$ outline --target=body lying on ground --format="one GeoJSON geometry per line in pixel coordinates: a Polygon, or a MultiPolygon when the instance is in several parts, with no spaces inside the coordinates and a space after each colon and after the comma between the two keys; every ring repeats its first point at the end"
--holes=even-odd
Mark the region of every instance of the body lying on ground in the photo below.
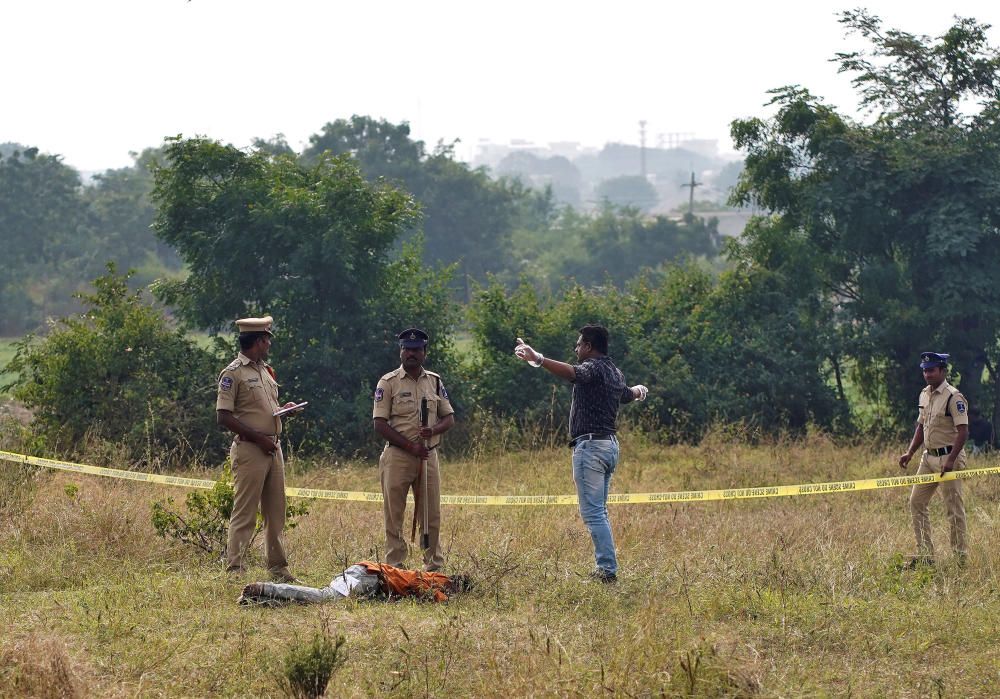
{"type": "Polygon", "coordinates": [[[250,583],[244,587],[238,602],[242,605],[278,605],[292,602],[307,603],[319,603],[340,600],[350,596],[357,598],[375,598],[389,600],[402,597],[416,597],[436,602],[448,601],[449,595],[472,588],[468,577],[463,575],[450,576],[435,572],[413,571],[367,561],[363,561],[348,568],[334,577],[329,586],[318,588],[299,585],[264,582],[250,583]]]}

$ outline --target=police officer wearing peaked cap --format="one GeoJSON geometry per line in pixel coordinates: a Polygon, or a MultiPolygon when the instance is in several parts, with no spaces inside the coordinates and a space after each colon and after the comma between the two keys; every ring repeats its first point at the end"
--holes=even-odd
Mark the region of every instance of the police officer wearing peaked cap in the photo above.
{"type": "Polygon", "coordinates": [[[440,477],[437,447],[443,434],[454,425],[454,412],[440,376],[422,368],[427,355],[428,335],[418,328],[408,328],[397,335],[401,365],[380,378],[374,396],[373,421],[374,431],[387,441],[379,461],[379,474],[383,498],[383,510],[387,543],[386,564],[402,568],[409,550],[403,534],[406,497],[412,487],[416,503],[416,516],[421,528],[421,539],[426,533],[428,546],[423,555],[424,568],[429,571],[438,570],[445,564],[439,541],[440,529],[440,477]],[[421,425],[421,403],[425,398],[428,406],[428,419],[426,428],[421,425]],[[422,463],[426,465],[426,494],[423,485],[422,463]],[[425,509],[427,526],[424,531],[425,509]]]}
{"type": "MultiPolygon", "coordinates": [[[[923,351],[920,356],[920,367],[927,385],[921,392],[918,401],[918,415],[914,433],[908,449],[897,461],[904,470],[920,446],[924,446],[917,474],[937,473],[942,474],[965,468],[966,458],[963,448],[968,437],[968,404],[961,392],[946,380],[949,354],[923,351]]],[[[913,485],[909,501],[912,523],[916,539],[917,552],[910,562],[911,568],[923,564],[933,564],[933,549],[928,511],[929,500],[940,486],[944,498],[950,529],[951,544],[960,564],[964,564],[967,559],[966,517],[960,479],[913,485]]]]}
{"type": "Polygon", "coordinates": [[[266,361],[274,334],[272,316],[238,319],[240,351],[237,357],[219,375],[217,396],[217,422],[235,434],[230,451],[235,490],[226,555],[227,570],[242,572],[247,548],[253,536],[258,508],[262,514],[266,565],[273,578],[281,582],[291,582],[295,580],[289,571],[286,557],[280,537],[284,527],[286,510],[283,456],[279,439],[283,421],[273,413],[283,407],[291,407],[294,403],[279,404],[277,383],[274,371],[266,361]]]}

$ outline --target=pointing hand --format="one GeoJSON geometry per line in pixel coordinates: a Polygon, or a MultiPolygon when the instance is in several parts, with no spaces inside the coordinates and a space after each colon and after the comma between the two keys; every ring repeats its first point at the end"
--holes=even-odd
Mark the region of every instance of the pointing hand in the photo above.
{"type": "Polygon", "coordinates": [[[520,359],[530,362],[537,362],[538,360],[537,353],[530,346],[526,344],[522,338],[518,337],[517,340],[517,344],[514,351],[515,355],[520,359]]]}

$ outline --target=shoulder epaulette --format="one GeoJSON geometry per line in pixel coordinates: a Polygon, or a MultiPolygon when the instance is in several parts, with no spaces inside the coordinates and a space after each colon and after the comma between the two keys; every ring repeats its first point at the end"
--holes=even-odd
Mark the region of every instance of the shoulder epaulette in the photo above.
{"type": "Polygon", "coordinates": [[[957,394],[961,394],[960,390],[954,386],[949,383],[947,386],[950,394],[946,403],[945,416],[950,417],[952,416],[950,410],[951,402],[953,397],[957,394]]]}

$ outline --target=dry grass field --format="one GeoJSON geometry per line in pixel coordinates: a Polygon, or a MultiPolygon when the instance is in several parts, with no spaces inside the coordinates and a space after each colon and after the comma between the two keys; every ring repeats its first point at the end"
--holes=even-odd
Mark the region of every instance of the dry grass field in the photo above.
{"type": "MultiPolygon", "coordinates": [[[[31,470],[2,461],[0,478],[0,696],[280,696],[281,660],[289,648],[324,627],[345,637],[346,660],[330,682],[326,696],[441,696],[956,697],[995,696],[1000,682],[1000,480],[984,478],[965,483],[972,551],[967,568],[952,563],[940,497],[932,508],[939,562],[934,570],[902,571],[899,564],[912,548],[905,489],[750,501],[611,506],[622,571],[618,585],[587,584],[583,575],[593,567],[590,540],[574,507],[444,507],[444,537],[451,571],[465,571],[478,580],[478,588],[445,604],[357,601],[275,609],[238,607],[240,585],[264,574],[258,567],[245,579],[230,579],[212,559],[156,535],[149,521],[152,501],[185,493],[174,488],[31,470]]],[[[697,447],[660,447],[626,435],[614,492],[640,492],[825,481],[896,474],[896,446],[838,445],[821,436],[754,447],[731,443],[720,432],[697,447]]],[[[375,556],[382,546],[380,506],[360,503],[313,502],[311,513],[286,537],[293,569],[307,584],[324,585],[348,564],[375,556]]],[[[444,460],[444,492],[455,494],[556,494],[572,492],[568,449],[554,449],[444,460]]],[[[372,464],[290,463],[289,485],[371,491],[378,487],[372,464]]],[[[986,457],[970,465],[997,465],[986,457]]]]}

